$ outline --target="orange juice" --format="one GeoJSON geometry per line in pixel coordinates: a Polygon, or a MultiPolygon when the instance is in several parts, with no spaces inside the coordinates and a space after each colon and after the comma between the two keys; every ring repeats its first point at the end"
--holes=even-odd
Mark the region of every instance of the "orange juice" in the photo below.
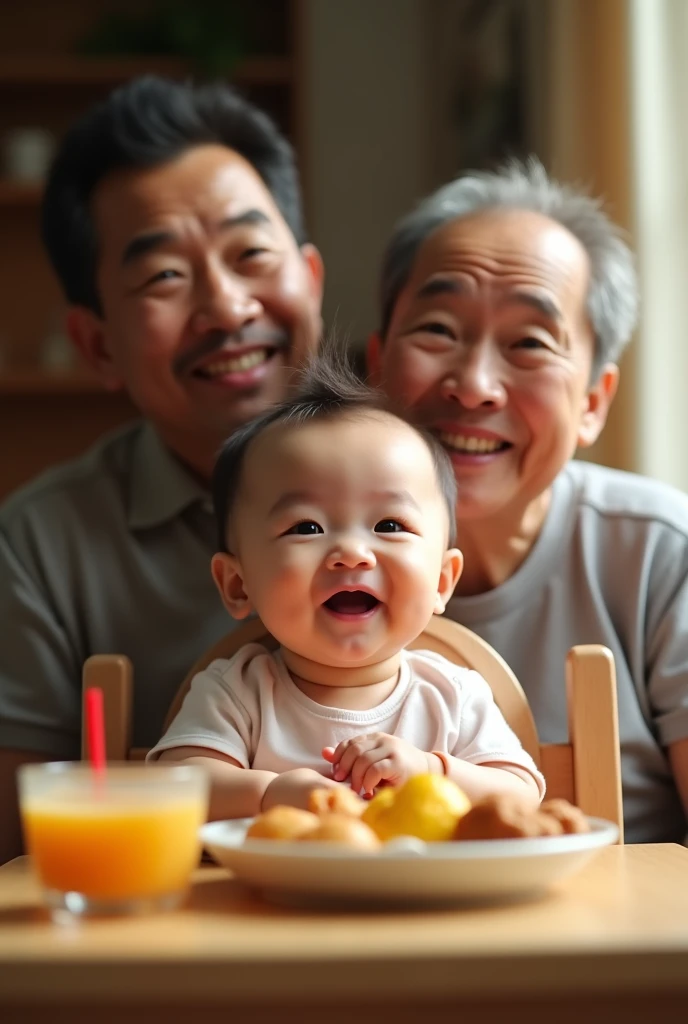
{"type": "Polygon", "coordinates": [[[199,830],[206,817],[208,802],[208,777],[197,765],[172,765],[108,764],[104,775],[95,774],[88,765],[76,762],[22,765],[18,773],[20,805],[26,845],[43,888],[44,898],[52,910],[80,914],[94,912],[118,912],[173,905],[183,894],[200,854],[199,830]]]}
{"type": "Polygon", "coordinates": [[[155,896],[176,892],[184,888],[199,857],[200,847],[197,835],[204,818],[204,808],[199,800],[182,802],[163,801],[149,806],[123,805],[94,801],[56,807],[55,802],[28,804],[23,814],[28,849],[43,885],[48,889],[79,892],[93,899],[113,900],[155,896]]]}

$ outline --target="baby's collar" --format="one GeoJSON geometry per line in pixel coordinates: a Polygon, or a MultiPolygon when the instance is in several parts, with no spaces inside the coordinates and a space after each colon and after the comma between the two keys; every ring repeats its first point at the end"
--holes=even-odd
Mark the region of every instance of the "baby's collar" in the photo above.
{"type": "Polygon", "coordinates": [[[290,674],[312,684],[350,688],[374,685],[398,675],[401,663],[401,651],[384,660],[371,665],[356,667],[323,666],[281,646],[280,651],[285,665],[290,674]]]}

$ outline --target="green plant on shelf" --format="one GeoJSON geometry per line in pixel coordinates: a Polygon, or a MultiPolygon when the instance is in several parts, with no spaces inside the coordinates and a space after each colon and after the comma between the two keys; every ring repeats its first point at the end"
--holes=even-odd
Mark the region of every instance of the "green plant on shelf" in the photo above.
{"type": "Polygon", "coordinates": [[[170,0],[139,16],[111,13],[103,16],[88,35],[83,38],[77,49],[81,54],[91,56],[174,56],[188,60],[193,69],[208,77],[229,74],[240,60],[247,55],[247,37],[244,19],[238,5],[228,0],[170,0]]]}

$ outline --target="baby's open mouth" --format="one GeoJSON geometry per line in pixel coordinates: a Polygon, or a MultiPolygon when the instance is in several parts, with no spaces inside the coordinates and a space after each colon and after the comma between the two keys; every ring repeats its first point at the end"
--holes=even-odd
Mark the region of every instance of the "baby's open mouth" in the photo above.
{"type": "Polygon", "coordinates": [[[379,600],[369,593],[361,591],[342,591],[336,593],[325,602],[325,607],[339,615],[363,615],[373,610],[380,604],[379,600]]]}

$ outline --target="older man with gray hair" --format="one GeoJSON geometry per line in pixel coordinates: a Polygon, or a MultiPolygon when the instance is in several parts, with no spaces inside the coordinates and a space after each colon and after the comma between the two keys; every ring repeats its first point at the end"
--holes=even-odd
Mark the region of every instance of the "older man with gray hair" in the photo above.
{"type": "Polygon", "coordinates": [[[575,643],[604,643],[614,652],[617,673],[626,834],[628,841],[679,841],[685,836],[688,801],[688,499],[678,491],[648,479],[573,459],[576,449],[593,445],[603,427],[619,381],[618,360],[632,333],[637,317],[637,284],[632,254],[596,200],[550,180],[536,160],[461,177],[430,196],[396,227],[382,270],[382,329],[369,339],[369,372],[411,419],[435,432],[451,456],[458,484],[457,522],[466,568],[446,612],[485,638],[505,657],[524,685],[544,741],[566,741],[565,655],[575,643]]]}

